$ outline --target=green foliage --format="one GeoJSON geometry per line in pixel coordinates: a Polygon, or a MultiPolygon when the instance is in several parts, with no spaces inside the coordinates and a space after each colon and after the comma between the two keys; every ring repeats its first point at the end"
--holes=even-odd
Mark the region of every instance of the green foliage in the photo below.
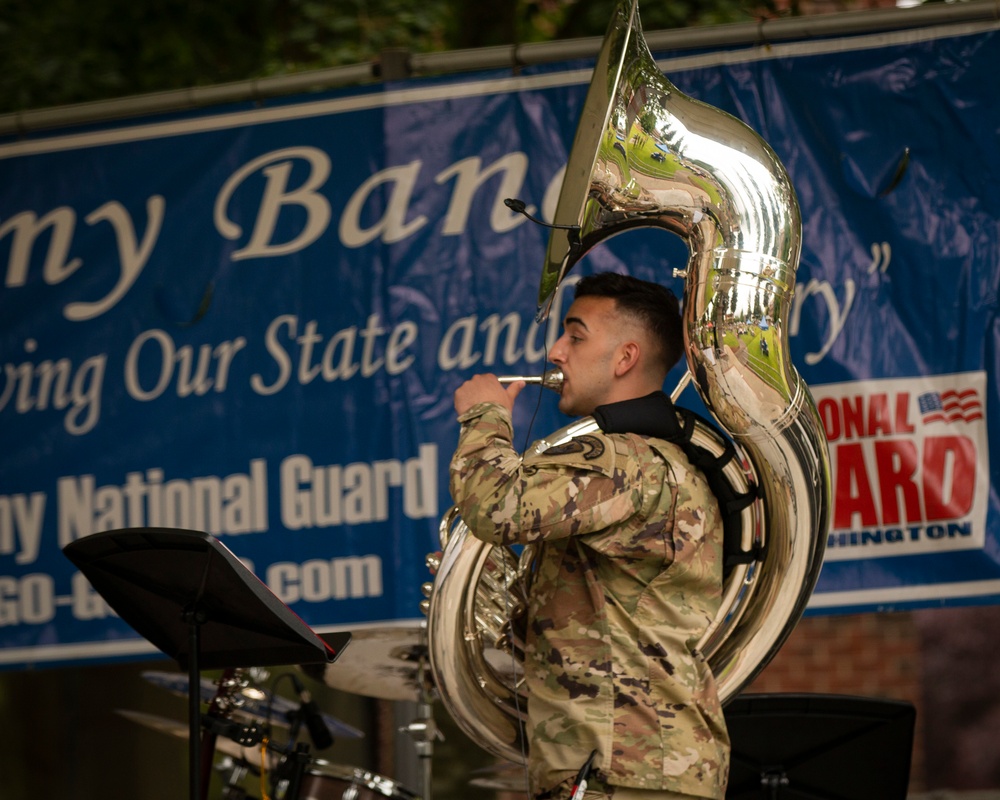
{"type": "MultiPolygon", "coordinates": [[[[604,35],[617,0],[521,0],[525,11],[525,40],[561,39],[604,35]]],[[[771,13],[774,4],[766,0],[757,7],[739,0],[659,0],[640,4],[640,13],[643,29],[648,30],[661,30],[700,25],[750,21],[763,13],[771,13]]]]}
{"type": "Polygon", "coordinates": [[[73,0],[0,0],[0,111],[56,105],[243,79],[260,72],[264,64],[264,31],[277,3],[272,0],[243,0],[237,3],[220,3],[205,0],[89,0],[86,4],[73,0]]]}
{"type": "MultiPolygon", "coordinates": [[[[0,113],[236,81],[376,60],[385,48],[405,48],[415,53],[603,35],[616,0],[506,0],[500,3],[480,3],[467,0],[86,0],[0,0],[0,113]]],[[[741,0],[659,0],[641,5],[643,27],[648,30],[749,20],[752,16],[741,0]]]]}

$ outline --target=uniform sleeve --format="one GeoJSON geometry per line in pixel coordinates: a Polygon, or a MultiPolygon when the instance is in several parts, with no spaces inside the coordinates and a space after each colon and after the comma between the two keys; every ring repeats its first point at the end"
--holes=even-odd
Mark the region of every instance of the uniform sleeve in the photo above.
{"type": "Polygon", "coordinates": [[[628,441],[620,437],[609,437],[601,433],[586,434],[522,460],[512,444],[512,429],[509,413],[502,406],[486,403],[477,405],[459,417],[461,428],[458,445],[450,466],[450,490],[464,522],[476,537],[492,544],[515,544],[596,532],[635,515],[642,505],[641,475],[633,474],[628,441]]]}

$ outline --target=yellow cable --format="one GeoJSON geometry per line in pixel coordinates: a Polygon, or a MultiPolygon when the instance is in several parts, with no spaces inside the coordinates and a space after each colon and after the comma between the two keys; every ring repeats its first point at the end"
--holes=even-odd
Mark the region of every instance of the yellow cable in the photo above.
{"type": "Polygon", "coordinates": [[[271,800],[267,792],[266,771],[267,749],[268,739],[265,735],[261,742],[260,751],[260,782],[261,800],[271,800]]]}

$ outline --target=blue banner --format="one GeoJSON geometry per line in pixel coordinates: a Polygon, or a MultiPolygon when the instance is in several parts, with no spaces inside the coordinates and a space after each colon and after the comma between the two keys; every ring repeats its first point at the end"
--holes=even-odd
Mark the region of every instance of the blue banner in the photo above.
{"type": "MultiPolygon", "coordinates": [[[[558,297],[551,326],[539,327],[533,319],[548,232],[503,205],[512,196],[549,220],[590,76],[590,65],[566,65],[522,74],[418,81],[1,141],[0,147],[0,667],[114,658],[152,652],[104,603],[60,551],[66,544],[99,531],[137,527],[187,528],[214,533],[305,621],[318,630],[416,622],[427,553],[438,549],[438,522],[448,507],[447,464],[457,436],[451,393],[473,372],[540,373],[569,295],[558,297]]],[[[804,246],[789,331],[794,362],[812,390],[831,443],[835,499],[827,559],[811,607],[813,613],[990,600],[1000,592],[1000,502],[994,492],[990,411],[998,392],[996,312],[1000,265],[1000,156],[995,81],[1000,65],[995,25],[671,58],[660,64],[680,90],[743,118],[772,145],[788,169],[804,212],[804,246]]],[[[671,284],[670,268],[686,264],[684,243],[658,231],[636,231],[588,254],[578,273],[612,269],[671,284]]],[[[514,420],[523,444],[566,424],[547,391],[528,389],[514,420]]]]}

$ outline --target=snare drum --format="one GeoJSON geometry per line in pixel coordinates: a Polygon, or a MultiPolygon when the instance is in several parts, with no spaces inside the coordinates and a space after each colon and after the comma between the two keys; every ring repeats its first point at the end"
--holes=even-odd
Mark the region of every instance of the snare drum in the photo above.
{"type": "Polygon", "coordinates": [[[396,800],[420,800],[417,795],[393,781],[380,775],[358,768],[333,764],[320,760],[313,759],[307,764],[301,781],[299,794],[297,800],[380,800],[387,797],[396,800]]]}

